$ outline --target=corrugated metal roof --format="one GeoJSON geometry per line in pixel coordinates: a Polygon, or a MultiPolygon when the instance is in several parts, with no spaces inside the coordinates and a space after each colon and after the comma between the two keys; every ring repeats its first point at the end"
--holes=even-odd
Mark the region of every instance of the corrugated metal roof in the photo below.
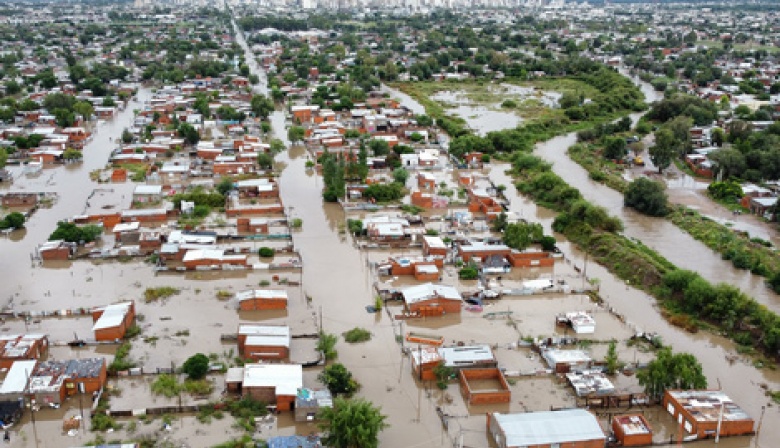
{"type": "Polygon", "coordinates": [[[506,436],[506,446],[515,447],[541,445],[601,439],[606,438],[595,416],[586,410],[578,409],[569,410],[507,414],[494,413],[492,415],[506,436]]]}
{"type": "Polygon", "coordinates": [[[13,363],[7,374],[5,379],[0,387],[0,395],[20,393],[24,392],[29,375],[31,375],[37,363],[37,360],[26,360],[24,361],[17,361],[13,363]]]}

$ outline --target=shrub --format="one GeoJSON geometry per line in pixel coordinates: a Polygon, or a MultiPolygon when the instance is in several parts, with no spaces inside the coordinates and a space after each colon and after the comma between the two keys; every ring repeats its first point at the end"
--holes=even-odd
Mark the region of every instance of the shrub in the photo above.
{"type": "Polygon", "coordinates": [[[191,379],[200,379],[204,377],[208,371],[209,367],[209,360],[207,356],[201,353],[197,353],[186,360],[182,367],[182,371],[191,379]]]}
{"type": "Polygon", "coordinates": [[[320,338],[317,344],[316,349],[322,352],[326,360],[333,360],[338,356],[338,352],[335,348],[337,341],[337,337],[332,334],[321,332],[320,334],[320,338]]]}
{"type": "Polygon", "coordinates": [[[145,302],[148,303],[161,299],[164,299],[180,293],[180,290],[174,287],[162,286],[164,287],[147,288],[144,293],[145,302]]]}
{"type": "Polygon", "coordinates": [[[344,338],[346,342],[351,343],[358,343],[367,341],[371,339],[371,332],[365,329],[359,327],[355,327],[355,328],[343,333],[344,338]]]}
{"type": "Polygon", "coordinates": [[[181,392],[182,388],[177,379],[174,375],[166,374],[160,374],[151,385],[151,391],[155,394],[164,396],[169,398],[177,396],[181,392]]]}
{"type": "Polygon", "coordinates": [[[274,249],[267,247],[261,247],[258,252],[259,256],[265,258],[273,257],[275,252],[274,249]]]}

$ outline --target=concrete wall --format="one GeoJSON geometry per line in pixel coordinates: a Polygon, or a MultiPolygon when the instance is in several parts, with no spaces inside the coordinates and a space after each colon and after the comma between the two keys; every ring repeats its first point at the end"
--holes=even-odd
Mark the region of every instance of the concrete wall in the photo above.
{"type": "Polygon", "coordinates": [[[509,403],[511,400],[511,392],[508,384],[504,376],[500,370],[496,368],[473,368],[473,369],[461,369],[458,374],[461,392],[464,398],[469,405],[474,405],[504,403],[509,403]],[[470,386],[469,382],[475,380],[493,380],[497,382],[498,388],[494,390],[472,390],[470,386]]]}

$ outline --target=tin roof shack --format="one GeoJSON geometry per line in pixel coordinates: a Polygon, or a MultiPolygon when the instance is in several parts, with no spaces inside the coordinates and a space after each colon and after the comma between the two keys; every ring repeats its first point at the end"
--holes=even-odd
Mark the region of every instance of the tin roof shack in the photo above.
{"type": "Polygon", "coordinates": [[[96,341],[114,341],[123,339],[129,328],[133,325],[135,317],[135,311],[134,302],[130,301],[92,309],[93,327],[96,341]]]}
{"type": "Polygon", "coordinates": [[[33,371],[30,376],[27,393],[32,398],[40,404],[48,404],[52,405],[59,404],[68,396],[78,393],[79,389],[79,384],[83,384],[85,394],[96,392],[105,386],[107,377],[106,362],[104,358],[89,358],[64,361],[46,361],[39,364],[33,371]]]}
{"type": "Polygon", "coordinates": [[[550,367],[557,373],[567,373],[571,371],[583,371],[590,368],[593,360],[582,350],[570,350],[548,349],[542,351],[541,355],[550,367]]]}
{"type": "Polygon", "coordinates": [[[625,447],[638,446],[647,446],[652,445],[652,428],[644,417],[639,414],[624,415],[614,416],[611,424],[614,435],[619,444],[625,447]]]}
{"type": "Polygon", "coordinates": [[[303,436],[294,435],[292,436],[279,436],[268,438],[267,443],[269,448],[320,448],[323,446],[319,436],[315,435],[303,436]]]}
{"type": "Polygon", "coordinates": [[[418,317],[423,317],[440,316],[449,313],[460,313],[463,301],[461,295],[456,288],[448,286],[427,283],[404,288],[401,292],[405,305],[406,312],[418,317]]]}
{"type": "Polygon", "coordinates": [[[238,331],[238,341],[239,353],[243,359],[250,359],[255,362],[262,360],[271,361],[285,361],[289,359],[289,355],[291,340],[290,328],[286,326],[260,325],[249,324],[239,324],[238,331]]]}
{"type": "Polygon", "coordinates": [[[487,425],[489,434],[499,448],[551,448],[555,447],[578,448],[604,448],[606,438],[595,416],[586,410],[580,409],[507,414],[495,413],[489,413],[487,425]]]}
{"type": "Polygon", "coordinates": [[[239,309],[243,311],[258,310],[283,310],[287,309],[288,298],[287,291],[283,290],[247,290],[238,292],[234,294],[239,304],[239,309]]]}
{"type": "Polygon", "coordinates": [[[243,375],[241,387],[242,396],[249,396],[256,400],[275,405],[278,411],[287,411],[291,410],[297,396],[298,390],[303,387],[303,379],[302,366],[293,364],[246,364],[243,368],[243,375]]]}
{"type": "Polygon", "coordinates": [[[333,400],[330,391],[326,389],[315,390],[313,389],[303,388],[298,391],[295,402],[295,422],[309,422],[314,420],[322,408],[331,408],[333,405],[333,400]]]}
{"type": "Polygon", "coordinates": [[[137,185],[134,190],[132,200],[135,203],[140,203],[144,204],[149,203],[155,203],[160,201],[162,197],[162,185],[137,185]]]}
{"type": "Polygon", "coordinates": [[[237,189],[241,198],[275,198],[279,196],[279,191],[275,182],[267,178],[259,178],[255,179],[247,179],[236,182],[237,189]]]}
{"type": "Polygon", "coordinates": [[[458,375],[461,393],[469,405],[474,405],[504,403],[509,403],[511,399],[511,390],[501,370],[494,368],[472,368],[460,370],[458,375]]]}
{"type": "Polygon", "coordinates": [[[11,368],[16,361],[25,360],[35,360],[40,358],[48,352],[49,342],[46,335],[30,334],[25,335],[4,335],[0,336],[0,368],[11,368]]]}
{"type": "Polygon", "coordinates": [[[662,404],[678,423],[682,424],[684,428],[689,434],[694,435],[698,438],[708,438],[716,436],[719,421],[721,421],[720,430],[720,436],[728,436],[753,434],[754,421],[722,391],[714,390],[667,390],[664,395],[662,404]]]}
{"type": "Polygon", "coordinates": [[[567,379],[574,389],[578,397],[589,396],[594,395],[599,396],[613,394],[615,390],[614,386],[604,373],[597,371],[585,371],[581,372],[571,372],[566,374],[567,379]]]}

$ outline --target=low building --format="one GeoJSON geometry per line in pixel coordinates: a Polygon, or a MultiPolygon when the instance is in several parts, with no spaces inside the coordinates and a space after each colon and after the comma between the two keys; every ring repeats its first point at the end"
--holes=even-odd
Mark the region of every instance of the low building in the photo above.
{"type": "Polygon", "coordinates": [[[446,257],[448,249],[442,238],[438,236],[433,236],[423,235],[423,253],[425,256],[446,257]]]}
{"type": "Polygon", "coordinates": [[[269,361],[281,361],[289,359],[291,340],[290,328],[286,326],[243,324],[239,324],[238,331],[238,342],[239,354],[245,359],[250,359],[255,362],[262,360],[269,361]]]}
{"type": "Polygon", "coordinates": [[[114,341],[123,339],[129,328],[134,324],[135,314],[134,302],[130,301],[92,309],[93,327],[93,332],[97,341],[114,341]]]}
{"type": "Polygon", "coordinates": [[[27,387],[28,379],[35,368],[38,361],[34,360],[26,360],[22,361],[17,361],[12,364],[0,386],[0,420],[4,426],[12,424],[20,420],[23,413],[25,402],[25,394],[27,387]]]}
{"type": "Polygon", "coordinates": [[[58,405],[68,396],[78,394],[82,389],[84,393],[93,393],[99,391],[105,386],[107,377],[106,362],[104,358],[90,358],[62,361],[47,361],[39,363],[30,375],[27,391],[28,396],[42,405],[58,405]]]}
{"type": "Polygon", "coordinates": [[[288,299],[287,291],[283,290],[247,290],[238,292],[235,296],[239,304],[239,309],[243,311],[258,310],[282,310],[287,309],[288,299]]]}
{"type": "Polygon", "coordinates": [[[227,255],[223,249],[195,249],[187,251],[182,260],[187,270],[194,270],[206,268],[221,268],[227,265],[239,267],[247,267],[247,256],[239,254],[237,255],[227,255]]]}
{"type": "Polygon", "coordinates": [[[292,409],[299,389],[303,387],[302,365],[286,364],[249,364],[243,366],[241,389],[242,396],[251,397],[256,400],[275,405],[278,411],[288,411],[292,409]]]}
{"type": "Polygon", "coordinates": [[[619,415],[612,418],[611,427],[617,441],[620,445],[625,447],[638,446],[649,446],[653,444],[652,435],[652,428],[642,414],[630,414],[628,415],[619,415]]]}
{"type": "Polygon", "coordinates": [[[50,261],[57,260],[62,261],[71,259],[75,255],[77,247],[75,243],[66,242],[61,240],[55,240],[46,242],[38,246],[37,251],[40,258],[45,261],[50,261]]]}
{"type": "Polygon", "coordinates": [[[701,439],[715,437],[720,423],[720,436],[726,436],[745,435],[753,433],[754,420],[724,393],[718,390],[667,390],[664,395],[662,404],[667,410],[682,426],[688,434],[693,435],[701,439]]]}
{"type": "Polygon", "coordinates": [[[457,248],[459,257],[465,262],[468,262],[475,258],[483,260],[493,256],[508,257],[512,251],[509,247],[503,244],[488,244],[480,242],[470,242],[466,244],[458,244],[457,248]]]}
{"type": "Polygon", "coordinates": [[[609,395],[615,393],[615,388],[613,384],[603,372],[595,371],[571,372],[566,374],[566,378],[575,390],[578,397],[588,396],[600,396],[609,395]]]}
{"type": "Polygon", "coordinates": [[[549,366],[556,373],[567,373],[571,371],[583,371],[590,368],[593,360],[583,350],[570,350],[548,349],[543,350],[541,354],[549,366]]]}
{"type": "Polygon", "coordinates": [[[23,360],[38,360],[48,352],[49,342],[46,335],[32,334],[25,335],[4,335],[0,336],[0,368],[9,368],[18,361],[23,360]]]}
{"type": "Polygon", "coordinates": [[[456,288],[449,286],[429,283],[404,288],[401,292],[405,305],[405,311],[413,315],[421,317],[440,316],[449,313],[460,313],[463,301],[460,293],[456,288]]]}
{"type": "Polygon", "coordinates": [[[152,203],[159,202],[162,197],[162,185],[137,185],[134,190],[132,198],[133,202],[144,203],[152,203]]]}
{"type": "Polygon", "coordinates": [[[605,446],[606,438],[596,417],[585,409],[572,409],[568,410],[506,414],[496,413],[488,413],[487,418],[488,433],[498,448],[601,448],[605,446]]]}
{"type": "Polygon", "coordinates": [[[320,411],[325,408],[331,408],[333,405],[333,399],[329,390],[325,389],[314,390],[314,389],[303,388],[298,391],[295,402],[295,422],[309,422],[315,420],[320,411]]]}

